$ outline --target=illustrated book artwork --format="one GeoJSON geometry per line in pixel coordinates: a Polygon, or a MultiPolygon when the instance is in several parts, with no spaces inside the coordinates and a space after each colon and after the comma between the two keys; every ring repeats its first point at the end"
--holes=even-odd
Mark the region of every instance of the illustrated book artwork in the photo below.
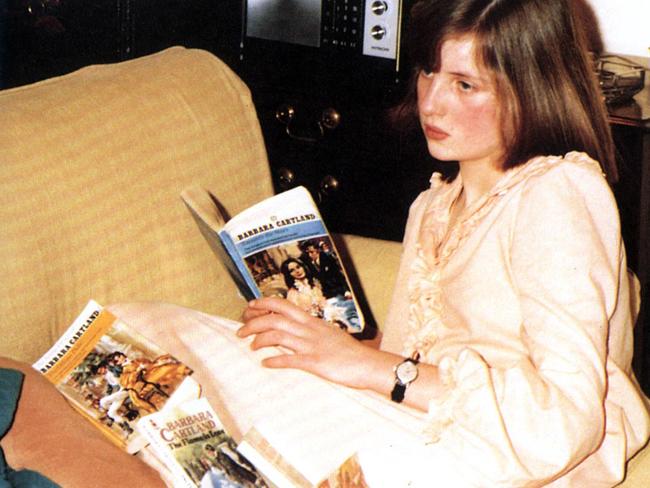
{"type": "Polygon", "coordinates": [[[172,473],[174,488],[267,488],[267,484],[252,464],[245,459],[237,450],[236,443],[224,429],[216,413],[206,398],[200,398],[145,416],[138,424],[138,429],[150,443],[150,448],[158,458],[172,473]]]}
{"type": "Polygon", "coordinates": [[[193,370],[135,331],[92,299],[72,324],[56,342],[33,366],[51,382],[81,414],[93,423],[111,440],[129,453],[135,453],[146,445],[146,441],[137,431],[137,422],[143,417],[183,401],[200,397],[200,385],[190,376],[193,370]]]}
{"type": "Polygon", "coordinates": [[[308,191],[303,187],[297,187],[257,203],[227,221],[216,197],[200,187],[190,187],[183,191],[181,196],[197,223],[201,232],[217,255],[221,259],[246,299],[274,296],[286,298],[311,314],[352,333],[360,333],[364,328],[364,318],[338,253],[316,205],[308,191]]]}

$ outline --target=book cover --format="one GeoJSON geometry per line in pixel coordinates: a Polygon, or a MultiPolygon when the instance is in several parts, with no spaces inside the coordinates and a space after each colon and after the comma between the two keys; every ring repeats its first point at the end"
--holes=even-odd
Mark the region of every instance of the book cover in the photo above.
{"type": "Polygon", "coordinates": [[[141,418],[178,402],[200,396],[200,386],[189,376],[193,373],[190,368],[144,337],[129,328],[127,324],[95,302],[91,300],[77,318],[59,339],[33,366],[51,382],[81,414],[93,423],[111,440],[129,453],[138,452],[147,442],[136,430],[136,423],[141,418]]]}
{"type": "Polygon", "coordinates": [[[227,221],[216,198],[203,188],[192,187],[183,191],[181,196],[197,223],[201,232],[217,255],[222,260],[244,296],[248,300],[259,297],[277,296],[286,298],[313,315],[352,333],[361,333],[365,325],[364,318],[342,262],[315,203],[307,190],[302,186],[276,195],[254,205],[227,221]]]}
{"type": "Polygon", "coordinates": [[[218,417],[206,398],[199,398],[144,417],[138,423],[138,430],[149,440],[151,448],[172,474],[175,488],[266,488],[267,484],[252,465],[237,451],[235,442],[225,430],[218,417]]]}

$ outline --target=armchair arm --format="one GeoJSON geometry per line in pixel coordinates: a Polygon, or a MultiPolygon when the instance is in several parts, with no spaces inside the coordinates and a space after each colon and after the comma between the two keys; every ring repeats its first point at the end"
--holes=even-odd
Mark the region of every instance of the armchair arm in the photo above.
{"type": "Polygon", "coordinates": [[[402,243],[352,235],[339,235],[334,237],[339,251],[342,255],[356,294],[363,305],[367,304],[366,309],[369,313],[367,319],[369,323],[375,322],[381,331],[392,296],[402,251],[402,243]]]}

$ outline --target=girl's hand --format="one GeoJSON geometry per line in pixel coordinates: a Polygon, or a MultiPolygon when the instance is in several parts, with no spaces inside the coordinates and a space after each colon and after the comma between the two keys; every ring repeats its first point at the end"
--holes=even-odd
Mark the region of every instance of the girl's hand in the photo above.
{"type": "MultiPolygon", "coordinates": [[[[318,318],[313,317],[287,300],[279,298],[262,298],[250,302],[243,315],[244,325],[237,333],[239,337],[255,336],[250,347],[255,350],[271,346],[280,346],[289,352],[264,359],[262,365],[272,368],[292,368],[304,370],[334,382],[356,388],[365,388],[374,387],[368,382],[373,365],[378,366],[376,362],[379,351],[365,345],[354,338],[348,333],[318,318]]],[[[392,376],[388,371],[385,377],[389,382],[392,376]]]]}
{"type": "MultiPolygon", "coordinates": [[[[254,336],[250,347],[255,350],[271,346],[281,346],[286,352],[264,359],[262,365],[272,368],[292,368],[304,370],[330,381],[354,388],[373,390],[389,398],[395,383],[393,367],[405,358],[398,355],[376,349],[357,340],[344,331],[308,314],[284,298],[262,298],[250,302],[243,315],[244,324],[237,333],[240,338],[254,336]]],[[[441,384],[436,366],[420,363],[418,380],[408,388],[404,403],[426,412],[430,399],[443,393],[446,387],[441,384]]]]}

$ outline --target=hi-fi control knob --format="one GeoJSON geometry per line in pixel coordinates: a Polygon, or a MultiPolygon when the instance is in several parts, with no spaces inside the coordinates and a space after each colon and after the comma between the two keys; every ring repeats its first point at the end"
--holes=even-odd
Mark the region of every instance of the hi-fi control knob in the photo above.
{"type": "Polygon", "coordinates": [[[320,190],[323,195],[330,195],[338,190],[339,186],[339,181],[334,177],[330,175],[326,175],[320,182],[320,190]]]}
{"type": "Polygon", "coordinates": [[[295,114],[295,110],[292,105],[285,104],[281,104],[276,110],[275,116],[277,120],[281,123],[285,125],[289,124],[293,118],[295,114]]]}
{"type": "Polygon", "coordinates": [[[376,15],[383,15],[388,9],[388,5],[385,1],[381,0],[375,0],[371,5],[371,11],[376,15]]]}
{"type": "Polygon", "coordinates": [[[387,33],[386,28],[380,25],[376,25],[371,28],[370,33],[370,34],[374,39],[379,40],[383,39],[386,35],[387,33]]]}
{"type": "Polygon", "coordinates": [[[321,120],[320,122],[324,128],[331,130],[336,128],[339,125],[341,117],[340,113],[334,108],[328,108],[324,109],[321,115],[321,120]]]}
{"type": "Polygon", "coordinates": [[[286,189],[290,188],[293,183],[294,183],[295,179],[295,173],[290,169],[286,167],[282,167],[277,170],[277,175],[279,184],[281,188],[286,189]]]}

